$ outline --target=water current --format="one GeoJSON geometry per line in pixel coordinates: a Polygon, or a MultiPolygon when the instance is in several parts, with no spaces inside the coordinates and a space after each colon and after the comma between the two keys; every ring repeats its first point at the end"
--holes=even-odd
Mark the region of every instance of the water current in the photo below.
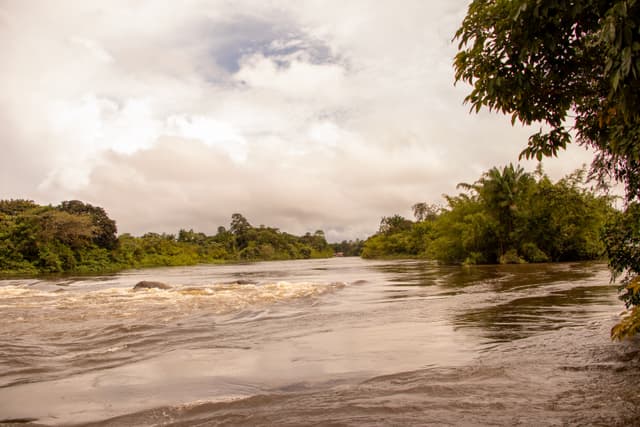
{"type": "Polygon", "coordinates": [[[367,261],[356,258],[136,270],[103,276],[0,280],[0,425],[93,425],[97,426],[184,425],[374,426],[401,425],[640,425],[640,340],[612,343],[608,334],[623,308],[604,264],[588,263],[461,267],[446,267],[423,261],[367,261]],[[163,281],[172,289],[132,290],[140,280],[163,281]]]}

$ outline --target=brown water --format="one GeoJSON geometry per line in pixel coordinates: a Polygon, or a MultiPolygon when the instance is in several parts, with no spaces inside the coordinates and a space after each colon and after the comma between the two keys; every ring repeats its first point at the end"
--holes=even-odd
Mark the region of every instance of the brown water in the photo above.
{"type": "Polygon", "coordinates": [[[622,308],[604,265],[591,263],[507,266],[445,267],[418,261],[368,261],[348,257],[339,259],[142,270],[107,276],[38,280],[0,280],[0,419],[49,425],[94,424],[108,426],[153,425],[586,425],[640,425],[640,340],[612,344],[608,334],[622,308]],[[140,280],[160,280],[173,286],[172,290],[130,290],[140,280]]]}

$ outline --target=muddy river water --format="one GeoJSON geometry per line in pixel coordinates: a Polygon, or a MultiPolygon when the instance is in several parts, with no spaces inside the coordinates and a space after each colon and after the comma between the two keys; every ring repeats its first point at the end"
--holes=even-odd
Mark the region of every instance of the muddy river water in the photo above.
{"type": "Polygon", "coordinates": [[[461,267],[445,267],[422,261],[368,261],[355,258],[135,270],[104,276],[0,280],[0,424],[131,426],[135,425],[316,425],[320,426],[459,425],[640,425],[640,340],[612,343],[608,333],[623,308],[604,264],[588,263],[461,267]],[[172,285],[172,289],[131,290],[140,280],[157,280],[172,285]]]}

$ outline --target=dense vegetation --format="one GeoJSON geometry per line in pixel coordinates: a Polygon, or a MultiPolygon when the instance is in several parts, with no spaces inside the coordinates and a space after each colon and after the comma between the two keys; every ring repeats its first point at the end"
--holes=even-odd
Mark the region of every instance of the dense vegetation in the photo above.
{"type": "Polygon", "coordinates": [[[619,289],[621,293],[620,296],[629,310],[623,317],[620,323],[612,329],[612,337],[618,339],[632,336],[640,330],[640,203],[630,203],[623,214],[608,223],[605,229],[605,240],[609,264],[615,278],[623,274],[619,289]]]}
{"type": "Polygon", "coordinates": [[[338,256],[343,256],[347,257],[354,256],[360,256],[365,242],[359,238],[354,240],[344,240],[339,243],[331,243],[330,245],[334,252],[338,256]]]}
{"type": "Polygon", "coordinates": [[[510,165],[500,169],[495,167],[485,173],[473,184],[458,184],[466,192],[453,196],[445,196],[448,205],[443,208],[423,203],[414,204],[415,222],[397,215],[383,218],[378,233],[366,240],[362,257],[420,257],[433,259],[446,263],[508,263],[589,260],[603,257],[605,250],[601,232],[606,221],[615,217],[610,198],[585,188],[585,170],[579,170],[554,183],[543,172],[541,166],[533,173],[527,173],[520,167],[510,165]]]}
{"type": "Polygon", "coordinates": [[[30,274],[72,272],[102,272],[130,268],[158,266],[169,266],[244,260],[274,260],[325,257],[333,256],[333,250],[327,243],[323,232],[319,230],[299,237],[268,227],[254,227],[240,214],[233,214],[229,230],[219,226],[216,234],[212,236],[190,230],[180,230],[177,236],[170,234],[147,233],[140,237],[124,234],[118,237],[116,223],[108,217],[104,209],[78,201],[66,201],[57,206],[41,206],[27,200],[1,200],[0,205],[0,272],[30,274]]]}
{"type": "Polygon", "coordinates": [[[625,213],[607,226],[605,243],[609,261],[614,277],[625,273],[621,284],[622,298],[631,312],[611,331],[614,338],[630,336],[640,330],[640,236],[640,108],[640,3],[636,0],[587,0],[579,2],[569,2],[562,0],[523,0],[501,1],[473,0],[456,36],[459,42],[459,51],[455,58],[456,80],[472,84],[472,90],[465,100],[477,111],[484,107],[511,115],[512,120],[525,124],[542,123],[545,129],[533,134],[521,156],[529,158],[555,155],[575,138],[579,144],[591,147],[596,152],[590,173],[602,182],[612,178],[625,185],[627,206],[625,213]]]}

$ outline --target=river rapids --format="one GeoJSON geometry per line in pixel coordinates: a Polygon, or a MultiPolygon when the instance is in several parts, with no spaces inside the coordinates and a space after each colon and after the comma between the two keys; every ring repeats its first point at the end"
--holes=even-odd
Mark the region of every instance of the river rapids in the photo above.
{"type": "Polygon", "coordinates": [[[197,425],[362,426],[586,425],[607,426],[640,425],[640,339],[612,343],[608,334],[623,309],[604,263],[580,263],[500,266],[447,267],[424,261],[368,261],[355,258],[133,270],[114,275],[0,280],[0,425],[188,426],[197,425]],[[140,280],[163,281],[172,289],[132,290],[140,280]]]}

